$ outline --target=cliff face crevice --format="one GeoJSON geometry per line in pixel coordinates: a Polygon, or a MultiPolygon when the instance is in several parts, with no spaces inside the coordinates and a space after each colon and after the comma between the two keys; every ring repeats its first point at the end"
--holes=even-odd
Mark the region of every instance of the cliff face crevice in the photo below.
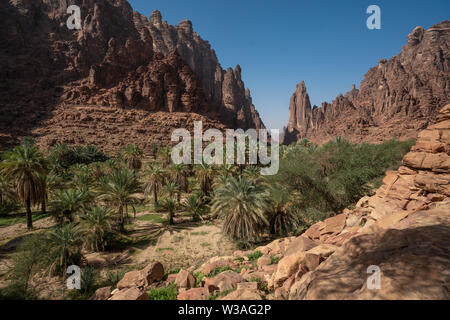
{"type": "MultiPolygon", "coordinates": [[[[264,128],[263,124],[242,81],[240,67],[223,71],[214,52],[207,41],[194,32],[191,21],[184,20],[177,26],[172,26],[162,21],[161,14],[156,10],[149,19],[134,11],[126,0],[52,0],[20,0],[12,2],[3,0],[0,4],[0,106],[3,115],[0,120],[0,144],[4,146],[16,143],[21,137],[30,136],[45,140],[41,135],[46,131],[47,123],[59,115],[55,113],[71,106],[108,107],[141,110],[150,112],[197,113],[230,128],[264,128]],[[82,30],[69,30],[66,25],[69,14],[65,13],[70,4],[77,4],[81,9],[82,30]]],[[[133,123],[129,123],[129,134],[133,129],[133,123]]],[[[61,142],[66,140],[63,132],[61,142]]],[[[71,127],[72,122],[65,125],[71,127]]]]}
{"type": "Polygon", "coordinates": [[[289,143],[301,138],[307,138],[315,142],[322,143],[331,139],[336,136],[343,136],[355,142],[380,142],[393,138],[405,139],[417,137],[418,132],[436,121],[439,108],[443,107],[450,99],[450,21],[445,21],[426,30],[421,27],[416,27],[408,37],[407,43],[398,55],[389,60],[381,59],[378,65],[370,69],[361,83],[359,91],[355,86],[344,95],[340,95],[330,103],[323,102],[320,108],[311,106],[304,82],[300,83],[292,97],[289,108],[289,122],[285,132],[285,142],[289,143]]]}

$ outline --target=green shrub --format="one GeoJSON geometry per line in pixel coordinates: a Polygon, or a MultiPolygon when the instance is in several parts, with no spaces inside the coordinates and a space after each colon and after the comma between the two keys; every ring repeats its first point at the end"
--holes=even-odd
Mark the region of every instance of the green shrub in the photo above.
{"type": "Polygon", "coordinates": [[[206,277],[210,277],[208,278],[214,277],[223,272],[228,271],[233,271],[233,270],[230,266],[226,265],[227,266],[219,267],[218,267],[212,270],[206,277]]]}
{"type": "Polygon", "coordinates": [[[271,259],[270,261],[270,265],[277,264],[279,263],[280,259],[280,258],[275,256],[271,256],[270,259],[271,259]]]}
{"type": "Polygon", "coordinates": [[[148,293],[149,300],[176,300],[178,293],[177,286],[173,283],[166,287],[158,288],[151,289],[148,293]]]}
{"type": "Polygon", "coordinates": [[[249,254],[246,256],[250,259],[249,260],[253,262],[253,261],[257,261],[259,258],[263,256],[263,255],[260,251],[256,251],[254,252],[249,254]]]}
{"type": "Polygon", "coordinates": [[[5,199],[2,201],[0,201],[0,217],[8,215],[9,213],[16,212],[20,207],[19,203],[15,202],[17,201],[12,201],[5,199]]]}
{"type": "Polygon", "coordinates": [[[124,277],[125,273],[126,273],[133,270],[129,267],[125,267],[120,270],[116,271],[110,271],[108,270],[106,274],[106,279],[103,286],[110,286],[114,289],[119,281],[124,277]]]}
{"type": "Polygon", "coordinates": [[[97,149],[96,147],[92,146],[82,146],[78,145],[74,146],[69,146],[63,143],[57,145],[52,149],[50,154],[48,158],[54,169],[56,171],[59,173],[66,171],[72,166],[76,164],[85,164],[87,165],[96,162],[104,162],[111,158],[110,157],[97,149]]]}
{"type": "Polygon", "coordinates": [[[46,267],[46,256],[48,248],[48,241],[43,235],[32,235],[23,239],[22,243],[18,246],[17,251],[13,258],[13,265],[10,277],[10,283],[7,287],[0,289],[0,299],[9,300],[21,300],[36,299],[37,294],[31,280],[34,275],[46,267]]]}
{"type": "Polygon", "coordinates": [[[401,164],[401,160],[415,142],[411,140],[401,141],[392,140],[378,145],[368,144],[355,144],[339,137],[319,147],[308,141],[301,141],[297,144],[284,148],[278,174],[267,178],[267,182],[272,185],[283,185],[286,193],[291,195],[291,205],[299,217],[299,224],[297,232],[301,232],[314,223],[339,212],[355,203],[363,196],[371,193],[373,189],[379,186],[380,179],[385,175],[386,170],[396,169],[401,164]]]}

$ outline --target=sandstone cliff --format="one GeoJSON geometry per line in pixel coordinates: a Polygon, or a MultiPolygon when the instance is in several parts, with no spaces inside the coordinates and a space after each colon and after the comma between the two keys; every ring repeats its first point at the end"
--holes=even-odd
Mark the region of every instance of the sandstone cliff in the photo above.
{"type": "MultiPolygon", "coordinates": [[[[160,12],[154,12],[150,20],[133,10],[126,0],[90,0],[58,1],[36,0],[1,1],[0,6],[0,106],[2,114],[0,118],[0,142],[3,146],[18,142],[18,137],[35,136],[42,145],[48,141],[81,143],[89,135],[95,135],[106,126],[120,135],[121,145],[129,143],[128,136],[135,136],[134,122],[123,123],[124,131],[113,121],[103,124],[100,116],[95,123],[85,119],[82,126],[72,121],[70,117],[62,117],[61,112],[69,114],[82,112],[82,108],[72,110],[76,105],[95,111],[97,106],[110,107],[114,110],[146,111],[150,116],[152,112],[168,112],[173,120],[181,113],[197,113],[205,118],[222,124],[218,127],[260,128],[264,126],[241,79],[240,67],[223,71],[209,44],[193,31],[192,23],[186,20],[173,27],[162,21],[160,12]],[[76,4],[81,8],[82,30],[69,30],[65,24],[69,16],[66,11],[69,4],[76,4]],[[94,133],[87,133],[86,126],[92,127],[94,133]],[[60,127],[48,126],[53,122],[60,127]],[[66,132],[63,127],[74,129],[66,132]]],[[[151,129],[140,133],[137,143],[145,145],[148,140],[157,140],[151,133],[168,124],[154,121],[151,129]]],[[[88,139],[101,147],[94,139],[88,139]]]]}
{"type": "Polygon", "coordinates": [[[355,142],[379,142],[394,138],[405,139],[417,137],[417,133],[431,123],[435,122],[439,108],[443,107],[450,99],[450,21],[445,21],[426,30],[421,27],[416,27],[408,37],[407,43],[398,55],[389,60],[383,59],[365,75],[359,90],[353,86],[352,90],[344,95],[340,95],[330,103],[323,102],[321,107],[311,106],[304,82],[299,84],[291,99],[289,109],[289,122],[285,133],[285,143],[291,143],[300,138],[307,138],[315,142],[321,143],[337,136],[344,136],[355,142]]]}

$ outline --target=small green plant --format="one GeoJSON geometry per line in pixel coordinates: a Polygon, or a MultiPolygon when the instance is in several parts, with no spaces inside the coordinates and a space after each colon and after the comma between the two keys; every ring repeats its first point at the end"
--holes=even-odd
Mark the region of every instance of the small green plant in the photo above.
{"type": "Polygon", "coordinates": [[[214,277],[219,274],[226,271],[234,271],[230,266],[226,265],[227,266],[219,267],[218,267],[212,270],[207,276],[208,278],[214,277]]]}
{"type": "Polygon", "coordinates": [[[154,223],[165,223],[168,221],[162,215],[158,214],[147,214],[137,217],[137,220],[142,221],[146,221],[154,223]]]}
{"type": "Polygon", "coordinates": [[[200,232],[191,232],[191,236],[204,236],[208,234],[208,232],[204,231],[200,232]]]}
{"type": "Polygon", "coordinates": [[[255,277],[251,277],[249,280],[249,282],[257,282],[258,284],[258,288],[262,291],[263,291],[267,294],[269,293],[268,284],[260,279],[260,278],[255,277]]]}
{"type": "Polygon", "coordinates": [[[156,249],[160,252],[165,251],[174,251],[174,248],[170,247],[166,247],[168,248],[160,248],[156,249]]]}
{"type": "Polygon", "coordinates": [[[280,258],[275,256],[271,256],[270,259],[271,259],[270,261],[270,265],[277,264],[279,263],[280,259],[280,258]]]}
{"type": "Polygon", "coordinates": [[[200,272],[198,272],[194,275],[196,279],[196,285],[197,287],[201,286],[201,285],[203,281],[204,275],[203,276],[202,272],[198,271],[200,272]]]}
{"type": "Polygon", "coordinates": [[[126,267],[122,269],[114,272],[112,271],[107,271],[106,276],[105,286],[110,286],[113,288],[115,288],[117,284],[123,277],[127,272],[131,271],[131,268],[127,267],[126,267]]]}
{"type": "Polygon", "coordinates": [[[221,297],[225,297],[226,296],[232,292],[233,292],[237,289],[236,288],[232,288],[232,289],[225,290],[214,295],[214,294],[209,295],[207,298],[207,300],[216,300],[221,297]]]}
{"type": "Polygon", "coordinates": [[[151,289],[148,293],[149,300],[176,300],[178,293],[177,286],[173,283],[166,287],[158,288],[151,289]]]}
{"type": "Polygon", "coordinates": [[[253,262],[253,261],[257,261],[259,258],[263,256],[263,255],[260,251],[256,251],[247,255],[248,259],[253,262]]]}

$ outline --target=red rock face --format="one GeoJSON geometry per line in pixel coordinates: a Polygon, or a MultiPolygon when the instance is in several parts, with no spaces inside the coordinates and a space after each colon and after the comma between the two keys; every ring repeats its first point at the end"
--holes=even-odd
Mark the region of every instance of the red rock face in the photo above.
{"type": "Polygon", "coordinates": [[[321,108],[311,106],[304,82],[298,85],[296,90],[291,99],[289,110],[290,114],[288,127],[285,131],[285,142],[289,143],[301,138],[307,138],[315,142],[323,143],[337,136],[343,136],[355,142],[380,142],[388,140],[394,137],[401,139],[416,138],[419,131],[435,121],[439,109],[449,102],[450,94],[450,21],[445,21],[426,30],[421,27],[416,27],[408,37],[407,43],[402,49],[401,53],[389,60],[382,59],[377,66],[369,70],[361,83],[359,91],[354,86],[351,91],[344,95],[340,95],[331,103],[323,103],[321,108]]]}
{"type": "MultiPolygon", "coordinates": [[[[147,118],[138,112],[164,112],[175,113],[170,117],[173,123],[183,122],[187,113],[198,113],[205,116],[212,124],[218,121],[222,127],[263,128],[263,124],[241,79],[240,69],[223,71],[209,44],[193,31],[191,22],[186,20],[175,27],[163,22],[159,12],[154,12],[149,20],[133,10],[126,0],[78,0],[70,1],[81,8],[82,30],[69,30],[66,26],[68,16],[66,0],[49,1],[45,0],[18,0],[13,2],[3,0],[0,4],[0,110],[0,145],[4,146],[16,143],[23,136],[34,136],[40,141],[54,141],[53,129],[58,130],[59,142],[70,140],[79,140],[88,126],[109,127],[114,132],[121,131],[96,116],[95,107],[110,107],[114,110],[129,110],[141,118],[147,118]],[[82,109],[95,111],[82,117],[85,126],[72,121],[68,115],[78,113],[82,109]],[[62,117],[66,119],[57,128],[47,125],[62,117]],[[77,133],[63,131],[66,126],[74,129],[77,133]],[[95,118],[96,122],[89,122],[86,118],[95,118]],[[178,122],[178,112],[184,113],[178,122]],[[83,108],[74,109],[76,105],[83,108]]],[[[124,127],[129,128],[120,134],[124,144],[130,143],[126,136],[134,135],[135,123],[130,122],[124,127]]],[[[146,141],[152,138],[143,136],[135,142],[146,141]]],[[[151,129],[157,129],[157,121],[151,129]]]]}

